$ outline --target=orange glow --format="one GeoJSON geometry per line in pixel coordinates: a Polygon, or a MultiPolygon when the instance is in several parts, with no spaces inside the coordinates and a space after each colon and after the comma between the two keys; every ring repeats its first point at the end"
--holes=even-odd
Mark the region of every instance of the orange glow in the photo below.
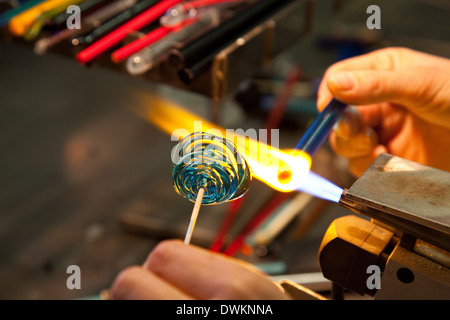
{"type": "Polygon", "coordinates": [[[301,185],[310,169],[311,163],[311,159],[309,155],[301,151],[283,151],[251,138],[217,126],[200,117],[189,112],[183,108],[171,102],[156,96],[144,95],[146,96],[139,96],[138,105],[133,107],[139,115],[160,129],[172,136],[172,140],[176,141],[193,132],[204,132],[227,138],[235,143],[238,151],[246,160],[252,171],[254,177],[260,180],[276,190],[283,192],[289,192],[295,190],[301,185]]]}
{"type": "Polygon", "coordinates": [[[278,181],[279,179],[280,183],[285,184],[289,183],[292,179],[292,171],[288,168],[281,168],[278,173],[278,181]]]}

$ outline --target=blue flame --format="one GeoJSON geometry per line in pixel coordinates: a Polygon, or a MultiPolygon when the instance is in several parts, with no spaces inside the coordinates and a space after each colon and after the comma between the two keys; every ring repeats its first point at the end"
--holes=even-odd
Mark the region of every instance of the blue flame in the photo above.
{"type": "Polygon", "coordinates": [[[328,180],[318,175],[311,171],[309,171],[302,183],[298,186],[296,190],[304,192],[320,198],[338,203],[344,190],[334,184],[328,180]]]}

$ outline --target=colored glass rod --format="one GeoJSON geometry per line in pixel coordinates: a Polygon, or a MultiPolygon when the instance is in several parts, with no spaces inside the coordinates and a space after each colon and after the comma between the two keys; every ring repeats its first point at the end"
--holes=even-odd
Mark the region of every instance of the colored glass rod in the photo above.
{"type": "Polygon", "coordinates": [[[110,49],[124,39],[127,35],[144,27],[153,22],[166,12],[167,9],[183,0],[162,0],[157,3],[142,13],[110,33],[88,47],[84,50],[77,54],[76,58],[79,62],[84,64],[90,62],[101,54],[110,49]]]}

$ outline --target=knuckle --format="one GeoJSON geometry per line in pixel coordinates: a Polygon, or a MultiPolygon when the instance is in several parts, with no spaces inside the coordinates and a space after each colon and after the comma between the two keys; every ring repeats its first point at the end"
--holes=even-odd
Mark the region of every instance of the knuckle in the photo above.
{"type": "Polygon", "coordinates": [[[401,62],[403,57],[408,54],[410,53],[409,49],[402,47],[390,47],[386,48],[380,49],[374,53],[377,54],[381,59],[376,63],[383,64],[378,66],[382,69],[394,69],[399,66],[399,62],[401,62]]]}
{"type": "Polygon", "coordinates": [[[131,266],[124,269],[118,274],[113,282],[111,287],[110,292],[113,298],[119,299],[125,296],[128,291],[132,288],[135,282],[134,279],[135,279],[134,274],[138,271],[139,267],[137,266],[131,266]]]}
{"type": "Polygon", "coordinates": [[[381,78],[379,73],[377,72],[372,72],[365,74],[365,82],[361,81],[358,83],[367,83],[372,96],[379,96],[383,94],[385,90],[384,82],[381,78]]]}
{"type": "Polygon", "coordinates": [[[381,88],[382,82],[380,81],[379,72],[377,71],[372,71],[364,74],[364,76],[366,79],[366,84],[367,82],[370,86],[370,89],[374,90],[378,90],[381,88]]]}
{"type": "Polygon", "coordinates": [[[153,270],[158,268],[158,266],[164,265],[168,263],[173,259],[177,245],[174,241],[163,241],[158,243],[152,251],[148,256],[144,265],[147,269],[153,270]]]}
{"type": "Polygon", "coordinates": [[[121,271],[118,275],[115,282],[119,284],[126,284],[132,281],[134,273],[140,268],[137,266],[130,266],[121,271]]]}
{"type": "MultiPolygon", "coordinates": [[[[216,291],[219,299],[241,299],[245,297],[246,288],[250,288],[252,286],[246,285],[245,279],[239,279],[233,278],[229,279],[221,278],[216,283],[216,291]]],[[[246,289],[249,290],[251,289],[246,289]]]]}

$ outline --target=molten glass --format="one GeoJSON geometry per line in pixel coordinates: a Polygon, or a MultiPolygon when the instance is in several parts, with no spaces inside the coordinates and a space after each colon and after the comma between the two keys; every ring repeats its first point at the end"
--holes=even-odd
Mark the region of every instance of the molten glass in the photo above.
{"type": "Polygon", "coordinates": [[[175,151],[177,157],[172,176],[172,181],[175,189],[178,194],[194,203],[201,187],[205,190],[202,201],[204,205],[224,203],[238,198],[242,196],[248,191],[252,177],[251,171],[244,157],[238,152],[235,144],[224,138],[211,134],[200,132],[194,132],[180,141],[175,151]]]}
{"type": "Polygon", "coordinates": [[[290,169],[286,168],[283,168],[279,170],[278,175],[278,180],[281,184],[285,184],[289,183],[292,179],[292,172],[290,169]]]}

